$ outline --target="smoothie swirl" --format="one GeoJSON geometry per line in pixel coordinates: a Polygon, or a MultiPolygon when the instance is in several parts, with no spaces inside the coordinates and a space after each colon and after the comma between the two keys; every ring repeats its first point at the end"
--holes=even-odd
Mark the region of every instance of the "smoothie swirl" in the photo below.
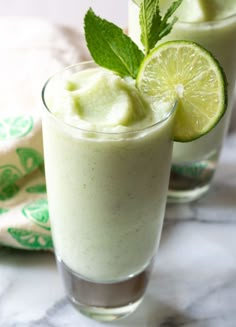
{"type": "Polygon", "coordinates": [[[165,103],[156,110],[146,101],[136,87],[135,82],[131,77],[122,78],[110,71],[102,68],[91,68],[85,71],[79,72],[70,77],[65,80],[55,80],[50,89],[50,93],[47,100],[47,104],[53,114],[60,119],[72,126],[94,132],[117,133],[133,131],[139,129],[139,130],[152,125],[168,116],[168,112],[170,107],[170,103],[165,103]]]}

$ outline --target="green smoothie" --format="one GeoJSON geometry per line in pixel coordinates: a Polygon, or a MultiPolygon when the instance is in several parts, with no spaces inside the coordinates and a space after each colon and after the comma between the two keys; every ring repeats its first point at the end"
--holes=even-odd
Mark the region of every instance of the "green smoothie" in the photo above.
{"type": "Polygon", "coordinates": [[[150,263],[160,239],[166,200],[172,149],[172,140],[173,111],[168,108],[154,108],[141,97],[131,78],[124,79],[102,68],[91,68],[78,72],[80,65],[65,71],[65,76],[61,74],[55,75],[48,83],[44,92],[44,100],[49,112],[44,113],[43,123],[44,145],[48,197],[53,236],[57,256],[72,270],[88,280],[99,282],[111,282],[124,280],[144,270],[150,263]]]}

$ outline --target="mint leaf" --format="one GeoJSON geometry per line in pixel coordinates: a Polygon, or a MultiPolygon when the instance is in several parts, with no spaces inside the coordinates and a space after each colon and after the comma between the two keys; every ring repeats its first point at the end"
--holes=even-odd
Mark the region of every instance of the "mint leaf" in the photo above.
{"type": "Polygon", "coordinates": [[[139,20],[140,18],[141,36],[141,41],[144,46],[145,52],[148,53],[156,44],[159,31],[159,29],[161,22],[161,18],[159,6],[159,0],[143,0],[141,3],[139,20]]]}
{"type": "Polygon", "coordinates": [[[116,72],[121,76],[130,76],[136,78],[140,65],[144,57],[144,55],[138,47],[128,36],[123,33],[122,29],[111,23],[95,15],[91,8],[90,8],[85,16],[84,23],[85,35],[88,48],[95,62],[102,67],[107,68],[116,72]]]}
{"type": "Polygon", "coordinates": [[[181,4],[183,0],[178,0],[174,2],[173,2],[171,6],[170,6],[161,22],[160,28],[160,32],[159,35],[160,39],[164,37],[165,36],[170,33],[173,27],[173,26],[177,20],[177,17],[174,17],[170,23],[168,23],[169,18],[171,18],[171,17],[177,9],[181,4]]]}
{"type": "Polygon", "coordinates": [[[172,3],[163,18],[161,15],[159,5],[159,0],[142,0],[140,8],[140,13],[139,20],[140,18],[141,35],[141,41],[144,46],[146,55],[148,54],[152,48],[154,48],[157,42],[161,40],[165,36],[170,33],[173,26],[177,19],[178,18],[174,17],[171,22],[168,22],[171,17],[180,5],[183,0],[178,0],[172,3]]]}

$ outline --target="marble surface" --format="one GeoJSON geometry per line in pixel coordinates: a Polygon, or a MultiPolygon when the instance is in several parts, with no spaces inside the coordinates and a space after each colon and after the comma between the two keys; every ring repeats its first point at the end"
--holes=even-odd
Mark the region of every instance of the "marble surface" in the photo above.
{"type": "MultiPolygon", "coordinates": [[[[106,326],[141,327],[236,327],[236,150],[236,134],[227,139],[221,159],[212,188],[208,195],[201,200],[191,205],[172,205],[167,208],[165,223],[160,248],[157,255],[151,280],[144,301],[136,312],[124,320],[114,323],[107,323],[106,326]]],[[[12,249],[0,248],[0,327],[97,327],[103,325],[82,316],[68,303],[56,269],[55,262],[52,254],[18,251],[12,249]]]]}

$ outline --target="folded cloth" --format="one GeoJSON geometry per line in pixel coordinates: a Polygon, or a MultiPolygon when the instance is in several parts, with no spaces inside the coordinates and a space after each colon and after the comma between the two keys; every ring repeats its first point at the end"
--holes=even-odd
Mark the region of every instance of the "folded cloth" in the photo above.
{"type": "Polygon", "coordinates": [[[41,92],[43,85],[49,76],[64,67],[86,59],[88,56],[83,37],[80,33],[67,27],[59,26],[37,18],[30,18],[8,17],[0,19],[0,109],[0,244],[25,249],[51,249],[52,245],[46,191],[43,161],[43,154],[41,120],[42,103],[41,92]]]}

